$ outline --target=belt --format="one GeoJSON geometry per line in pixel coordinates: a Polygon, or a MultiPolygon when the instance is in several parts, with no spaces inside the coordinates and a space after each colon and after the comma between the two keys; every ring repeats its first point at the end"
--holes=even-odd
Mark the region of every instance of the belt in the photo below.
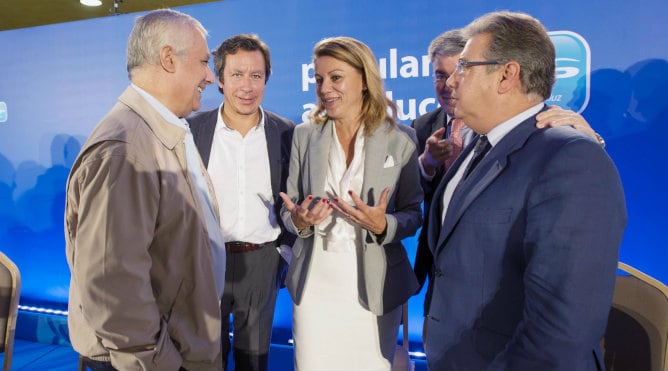
{"type": "Polygon", "coordinates": [[[252,243],[240,241],[233,241],[229,242],[226,242],[225,245],[228,252],[233,253],[241,253],[248,252],[260,249],[268,246],[275,247],[276,245],[276,241],[272,241],[259,244],[252,243]]]}
{"type": "MultiPolygon", "coordinates": [[[[112,370],[116,370],[112,365],[110,361],[98,361],[84,356],[80,356],[79,361],[79,369],[82,370],[86,369],[99,370],[103,370],[107,371],[112,370]]],[[[179,371],[189,371],[184,368],[180,366],[179,371]]],[[[105,357],[108,358],[108,356],[105,357]]]]}

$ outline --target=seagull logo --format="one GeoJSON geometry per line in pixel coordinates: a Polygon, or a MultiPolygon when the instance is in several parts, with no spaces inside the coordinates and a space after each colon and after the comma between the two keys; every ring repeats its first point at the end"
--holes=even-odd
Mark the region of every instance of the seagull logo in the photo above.
{"type": "Polygon", "coordinates": [[[556,105],[581,113],[586,107],[588,103],[590,92],[590,49],[586,40],[579,34],[569,31],[554,31],[548,33],[555,47],[556,53],[556,81],[552,91],[552,95],[546,103],[556,105]]]}
{"type": "Polygon", "coordinates": [[[6,122],[8,118],[7,107],[6,103],[4,101],[0,101],[0,123],[2,122],[6,122]]]}

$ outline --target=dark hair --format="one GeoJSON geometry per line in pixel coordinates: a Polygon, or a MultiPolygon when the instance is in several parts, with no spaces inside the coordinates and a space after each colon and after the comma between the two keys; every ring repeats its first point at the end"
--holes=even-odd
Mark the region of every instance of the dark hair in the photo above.
{"type": "MultiPolygon", "coordinates": [[[[488,49],[483,55],[489,60],[494,60],[504,63],[515,60],[520,66],[520,76],[522,83],[523,93],[527,95],[538,95],[544,100],[549,99],[555,79],[555,49],[544,26],[536,19],[528,14],[505,11],[499,11],[486,14],[475,20],[464,29],[464,36],[468,39],[475,35],[482,34],[487,34],[491,35],[488,49]]],[[[498,66],[489,66],[493,68],[498,66]]]]}
{"type": "MultiPolygon", "coordinates": [[[[240,34],[231,37],[223,41],[217,49],[213,52],[215,73],[220,81],[223,82],[223,72],[225,65],[227,55],[236,54],[238,50],[253,51],[260,51],[264,57],[265,65],[265,84],[268,80],[271,73],[271,65],[270,52],[268,46],[255,34],[240,34]]],[[[218,89],[223,93],[222,89],[218,89]]]]}

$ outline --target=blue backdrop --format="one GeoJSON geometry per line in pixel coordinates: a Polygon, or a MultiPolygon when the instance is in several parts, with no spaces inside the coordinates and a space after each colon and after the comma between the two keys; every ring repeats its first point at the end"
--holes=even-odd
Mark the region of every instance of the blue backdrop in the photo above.
{"type": "MultiPolygon", "coordinates": [[[[273,70],[262,106],[299,122],[315,100],[311,54],[314,43],[326,36],[347,35],[362,39],[374,50],[384,76],[388,94],[399,106],[399,118],[405,123],[436,106],[426,49],[431,39],[445,30],[461,27],[485,12],[503,9],[527,12],[544,21],[557,48],[558,81],[550,102],[579,111],[608,142],[608,152],[619,168],[627,198],[629,222],[620,253],[620,259],[668,283],[668,250],[661,234],[668,228],[668,171],[663,163],[667,159],[668,147],[663,144],[668,116],[668,1],[663,0],[587,2],[567,0],[557,2],[489,1],[386,0],[378,1],[341,0],[334,2],[296,1],[229,0],[179,8],[199,19],[210,32],[209,48],[217,46],[224,38],[239,33],[256,33],[271,46],[273,70]]],[[[23,275],[22,303],[66,308],[69,274],[64,254],[63,221],[64,187],[68,171],[86,137],[128,84],[125,68],[126,41],[136,13],[54,25],[0,32],[0,249],[16,262],[23,275]]],[[[290,299],[284,289],[279,296],[276,324],[279,328],[290,329],[290,299]]],[[[421,326],[422,294],[411,299],[411,338],[417,343],[421,326]]],[[[217,106],[222,99],[215,86],[210,86],[203,95],[203,110],[217,106]]],[[[415,254],[415,238],[407,240],[411,255],[415,254]]]]}

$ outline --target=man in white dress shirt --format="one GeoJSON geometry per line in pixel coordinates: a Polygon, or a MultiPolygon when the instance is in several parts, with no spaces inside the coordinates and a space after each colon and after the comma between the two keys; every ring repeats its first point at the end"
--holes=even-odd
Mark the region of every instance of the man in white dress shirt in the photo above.
{"type": "MultiPolygon", "coordinates": [[[[271,72],[269,48],[255,35],[236,35],[225,40],[213,53],[218,86],[224,97],[222,104],[216,109],[196,115],[189,119],[198,149],[211,177],[220,207],[221,226],[227,249],[226,283],[221,305],[223,335],[229,332],[229,316],[233,314],[234,352],[235,371],[256,370],[267,370],[270,341],[276,298],[286,265],[276,248],[293,244],[294,236],[284,231],[278,213],[282,204],[278,193],[285,190],[294,123],[261,108],[265,86],[271,72]]],[[[229,337],[223,336],[222,343],[224,369],[227,369],[227,359],[231,346],[229,337]]]]}

